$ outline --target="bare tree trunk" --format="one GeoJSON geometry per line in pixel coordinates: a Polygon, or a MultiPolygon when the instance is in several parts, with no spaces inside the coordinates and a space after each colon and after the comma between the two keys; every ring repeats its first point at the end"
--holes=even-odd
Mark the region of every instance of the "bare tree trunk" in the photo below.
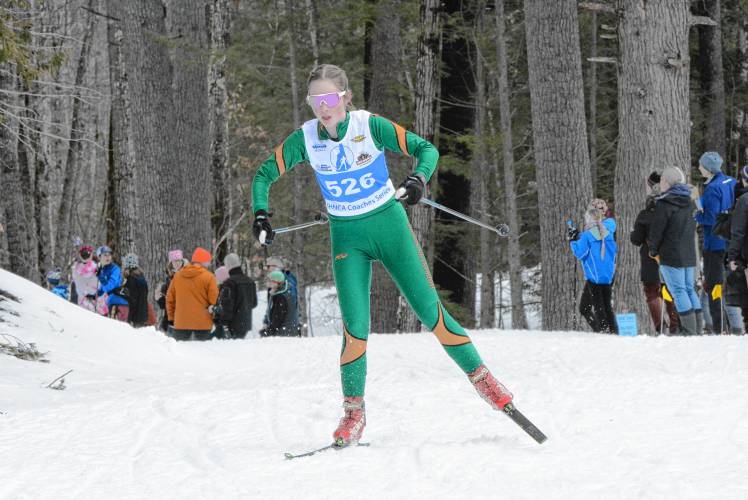
{"type": "MultiPolygon", "coordinates": [[[[619,138],[615,179],[615,193],[618,227],[625,231],[632,227],[636,216],[643,207],[645,199],[644,182],[650,171],[674,164],[688,172],[690,163],[689,67],[688,45],[689,13],[688,2],[648,2],[643,4],[638,0],[618,0],[618,8],[621,15],[618,29],[620,56],[620,67],[618,88],[619,118],[619,138]]],[[[620,244],[617,260],[615,299],[618,310],[636,312],[639,318],[647,318],[639,277],[640,258],[638,249],[632,245],[620,244]]],[[[617,240],[623,241],[629,236],[622,233],[617,240]]],[[[642,325],[649,323],[641,320],[642,325]]]]}
{"type": "MultiPolygon", "coordinates": [[[[597,93],[598,89],[597,72],[597,63],[589,62],[589,83],[590,87],[589,100],[589,125],[590,167],[593,194],[597,191],[597,93]]],[[[597,57],[597,33],[598,29],[597,12],[593,10],[591,16],[590,56],[593,58],[597,57]]]]}
{"type": "Polygon", "coordinates": [[[542,279],[542,329],[573,329],[579,327],[575,299],[582,284],[577,280],[576,263],[568,248],[564,220],[570,216],[579,218],[592,194],[589,163],[577,12],[577,2],[573,0],[559,0],[552,2],[541,0],[525,0],[524,5],[535,156],[538,186],[542,279]]]}
{"type": "MultiPolygon", "coordinates": [[[[0,111],[0,177],[2,188],[2,194],[0,198],[5,217],[5,229],[7,240],[9,256],[10,271],[21,276],[32,279],[26,256],[27,237],[22,192],[21,174],[18,159],[18,143],[19,125],[18,120],[0,111]]],[[[7,91],[0,94],[0,102],[5,109],[12,109],[16,105],[17,99],[11,94],[17,90],[17,79],[14,72],[14,68],[7,62],[0,66],[0,89],[7,91]]]]}
{"type": "MultiPolygon", "coordinates": [[[[73,212],[78,201],[77,196],[78,173],[81,168],[81,150],[85,124],[81,109],[80,90],[84,82],[91,51],[91,42],[94,26],[94,18],[90,13],[86,13],[88,19],[83,36],[81,49],[78,61],[75,79],[75,87],[73,91],[71,129],[66,158],[63,169],[64,180],[57,229],[56,241],[58,250],[56,254],[56,264],[60,266],[67,262],[74,254],[74,248],[69,244],[72,228],[73,212]]],[[[93,8],[93,0],[89,0],[88,5],[89,10],[93,8]]]]}
{"type": "MultiPolygon", "coordinates": [[[[435,133],[435,110],[437,89],[439,82],[437,75],[437,59],[439,52],[441,21],[439,10],[439,0],[426,0],[421,3],[420,12],[421,27],[418,44],[418,57],[416,65],[414,133],[434,143],[435,133]]],[[[434,219],[434,211],[422,205],[416,205],[408,208],[411,224],[417,240],[421,245],[425,256],[434,255],[430,248],[434,246],[429,241],[429,231],[434,219]]],[[[399,330],[407,332],[418,332],[421,328],[421,324],[413,310],[401,303],[400,310],[401,314],[399,330]]],[[[429,185],[436,186],[435,174],[429,185]]],[[[428,259],[427,263],[431,269],[433,259],[428,259]]],[[[428,189],[423,196],[430,196],[428,189]]],[[[400,301],[404,300],[401,296],[400,301]]]]}
{"type": "Polygon", "coordinates": [[[208,77],[209,107],[210,112],[209,133],[211,139],[210,152],[213,187],[213,205],[211,213],[212,231],[217,262],[222,262],[228,251],[228,236],[220,245],[218,242],[231,226],[228,189],[229,157],[229,139],[226,76],[226,52],[229,42],[231,19],[229,0],[211,0],[209,20],[210,18],[209,42],[211,53],[208,77]]]}
{"type": "Polygon", "coordinates": [[[702,106],[706,116],[704,135],[704,149],[718,152],[724,157],[727,152],[726,138],[725,99],[724,74],[722,56],[722,36],[720,0],[697,0],[697,13],[711,18],[717,25],[698,25],[699,45],[699,62],[702,90],[702,106]]]}
{"type": "MultiPolygon", "coordinates": [[[[379,3],[371,41],[370,92],[367,106],[369,110],[396,121],[398,120],[399,101],[395,86],[400,68],[390,63],[399,59],[401,51],[400,20],[401,0],[387,0],[379,3]]],[[[373,332],[382,333],[392,333],[397,331],[398,323],[399,294],[393,281],[380,263],[375,262],[373,266],[372,287],[371,327],[373,332]]],[[[397,156],[387,152],[387,160],[391,175],[396,184],[406,170],[397,156]]]]}
{"type": "MultiPolygon", "coordinates": [[[[137,200],[134,151],[130,138],[132,117],[129,105],[128,77],[122,52],[123,34],[120,24],[108,19],[107,24],[107,32],[111,97],[109,128],[108,167],[108,182],[106,210],[107,220],[106,240],[120,256],[128,252],[137,250],[136,240],[137,200]]],[[[110,5],[108,12],[115,14],[110,5]]]]}
{"type": "MultiPolygon", "coordinates": [[[[295,0],[285,0],[286,17],[288,24],[289,52],[289,74],[291,86],[292,116],[294,128],[299,128],[301,124],[297,59],[296,48],[295,12],[296,8],[295,0]]],[[[292,266],[297,278],[298,288],[298,307],[301,325],[308,324],[307,305],[305,288],[307,281],[306,264],[304,260],[307,235],[306,231],[297,231],[292,234],[292,245],[294,256],[292,266]]],[[[293,214],[296,223],[303,222],[306,198],[304,194],[307,190],[309,177],[297,171],[293,181],[295,190],[293,214]]],[[[309,8],[310,0],[307,0],[307,10],[310,14],[310,23],[312,18],[309,8]]],[[[316,32],[312,37],[316,44],[316,32]]]]}
{"type": "Polygon", "coordinates": [[[312,52],[313,62],[313,68],[319,65],[319,54],[317,30],[317,18],[315,0],[305,0],[307,16],[308,18],[308,30],[310,38],[310,44],[312,52]]]}
{"type": "Polygon", "coordinates": [[[520,226],[517,206],[514,162],[511,111],[509,96],[511,92],[508,80],[508,61],[506,43],[504,6],[504,0],[496,0],[495,16],[496,28],[496,53],[498,69],[498,90],[500,114],[505,198],[507,223],[511,229],[508,241],[507,261],[509,269],[512,323],[510,328],[517,329],[527,329],[527,320],[525,312],[523,297],[523,286],[520,243],[520,226]]]}

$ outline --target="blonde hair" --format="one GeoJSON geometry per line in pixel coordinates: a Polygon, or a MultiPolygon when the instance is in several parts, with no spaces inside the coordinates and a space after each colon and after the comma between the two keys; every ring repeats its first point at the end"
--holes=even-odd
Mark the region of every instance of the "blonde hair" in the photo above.
{"type": "Polygon", "coordinates": [[[307,85],[311,84],[314,81],[324,79],[331,80],[341,91],[345,91],[349,89],[348,79],[345,71],[337,66],[329,64],[321,64],[314,68],[311,72],[308,78],[307,85]]]}
{"type": "Polygon", "coordinates": [[[676,184],[681,184],[686,182],[685,176],[683,172],[679,167],[675,166],[669,166],[664,169],[661,175],[661,180],[666,182],[668,185],[672,186],[676,184]]]}
{"type": "MultiPolygon", "coordinates": [[[[311,71],[307,80],[307,87],[314,81],[326,79],[332,81],[340,91],[347,91],[349,96],[350,94],[349,82],[346,72],[341,68],[335,65],[329,64],[320,64],[311,71]]],[[[348,102],[346,106],[349,111],[355,109],[351,102],[348,102]]]]}

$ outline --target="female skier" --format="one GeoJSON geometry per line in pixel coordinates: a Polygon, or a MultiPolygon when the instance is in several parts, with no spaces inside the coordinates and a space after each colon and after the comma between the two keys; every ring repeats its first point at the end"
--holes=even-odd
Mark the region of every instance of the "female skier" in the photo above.
{"type": "Polygon", "coordinates": [[[464,330],[446,311],[440,301],[421,249],[409,224],[405,210],[398,200],[385,163],[384,149],[415,157],[417,161],[416,171],[400,184],[397,194],[409,205],[416,204],[436,167],[439,154],[432,144],[395,123],[364,110],[353,110],[351,106],[352,95],[345,72],[336,66],[324,64],[314,69],[309,76],[307,101],[316,117],[291,134],[260,167],[253,180],[254,235],[264,244],[272,243],[273,234],[268,214],[268,195],[271,184],[300,162],[309,162],[314,170],[329,214],[333,270],[343,321],[343,345],[340,359],[344,415],[333,435],[337,447],[359,442],[365,426],[364,392],[366,372],[366,348],[370,325],[371,261],[381,261],[423,324],[432,330],[448,354],[467,375],[479,394],[497,411],[512,401],[512,394],[491,375],[464,330]]]}

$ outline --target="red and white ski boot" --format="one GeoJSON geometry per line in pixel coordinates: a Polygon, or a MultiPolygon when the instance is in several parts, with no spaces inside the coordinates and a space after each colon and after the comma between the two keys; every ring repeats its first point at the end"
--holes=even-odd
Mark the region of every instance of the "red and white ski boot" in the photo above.
{"type": "Polygon", "coordinates": [[[341,447],[358,443],[363,433],[366,424],[365,413],[365,405],[362,397],[344,397],[344,401],[343,405],[344,411],[344,415],[341,419],[338,427],[333,434],[335,445],[341,447]]]}
{"type": "Polygon", "coordinates": [[[504,411],[504,407],[512,401],[513,395],[509,392],[507,388],[497,381],[485,365],[482,364],[472,372],[468,374],[469,379],[474,386],[476,390],[484,400],[488,402],[495,410],[504,411]]]}

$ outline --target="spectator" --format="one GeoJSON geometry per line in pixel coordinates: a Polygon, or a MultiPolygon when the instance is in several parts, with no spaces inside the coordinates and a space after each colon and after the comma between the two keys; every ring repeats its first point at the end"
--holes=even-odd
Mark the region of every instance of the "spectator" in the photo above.
{"type": "Polygon", "coordinates": [[[148,285],[142,271],[139,267],[139,260],[137,255],[133,253],[129,253],[124,257],[122,261],[124,272],[124,281],[122,294],[128,302],[129,306],[128,318],[127,320],[132,326],[137,328],[147,326],[148,322],[148,285]]]}
{"type": "Polygon", "coordinates": [[[664,321],[663,301],[667,312],[670,334],[676,334],[679,328],[678,317],[673,302],[663,300],[659,269],[657,262],[649,256],[649,249],[646,243],[647,234],[654,213],[656,197],[660,194],[659,190],[660,174],[656,172],[652,172],[647,179],[646,184],[647,196],[644,209],[639,212],[634,224],[634,228],[630,234],[630,242],[640,247],[640,276],[646,301],[655,330],[659,334],[665,326],[664,321]]]}
{"type": "Polygon", "coordinates": [[[748,164],[740,170],[740,177],[739,196],[731,217],[730,229],[731,234],[727,251],[727,256],[729,272],[726,280],[727,284],[728,294],[726,301],[730,304],[741,308],[743,320],[745,324],[743,332],[748,332],[748,285],[746,281],[748,262],[748,198],[745,194],[748,189],[748,164]]]}
{"type": "Polygon", "coordinates": [[[64,300],[68,300],[68,286],[61,282],[62,277],[61,270],[57,268],[53,270],[48,272],[46,276],[47,284],[47,288],[54,294],[64,299],[64,300]]]}
{"type": "Polygon", "coordinates": [[[252,311],[257,305],[257,295],[256,286],[253,280],[243,273],[240,258],[235,252],[225,256],[223,269],[227,269],[227,279],[222,283],[218,304],[215,311],[216,323],[222,326],[227,338],[245,338],[252,327],[252,311]]]}
{"type": "Polygon", "coordinates": [[[72,270],[72,279],[75,284],[77,295],[77,301],[78,305],[92,312],[96,312],[96,305],[98,284],[97,269],[97,265],[93,258],[93,248],[87,245],[81,247],[79,250],[80,261],[74,264],[72,270]]]}
{"type": "MultiPolygon", "coordinates": [[[[704,244],[703,250],[704,291],[708,299],[710,313],[715,333],[722,333],[723,314],[721,298],[713,298],[713,290],[718,285],[722,286],[724,279],[724,269],[726,241],[713,234],[712,230],[716,222],[717,214],[730,210],[733,205],[736,182],[733,178],[728,176],[721,172],[723,161],[720,155],[715,152],[705,152],[699,160],[699,171],[706,180],[703,194],[697,201],[698,210],[695,221],[703,227],[704,244]]],[[[694,189],[695,199],[698,194],[694,189]]]]}
{"type": "MultiPolygon", "coordinates": [[[[276,270],[282,271],[286,277],[286,281],[289,287],[292,299],[294,303],[298,304],[298,297],[297,278],[291,271],[286,270],[282,258],[270,256],[265,260],[265,275],[269,282],[269,274],[276,270]]],[[[267,302],[268,306],[263,321],[263,327],[267,327],[269,323],[269,318],[268,314],[270,309],[269,306],[271,302],[271,289],[268,287],[267,294],[267,302]]],[[[298,306],[294,310],[295,318],[293,318],[294,323],[299,323],[298,312],[298,306]]]]}
{"type": "Polygon", "coordinates": [[[185,265],[186,261],[181,250],[176,249],[168,252],[168,263],[166,269],[167,276],[165,282],[158,288],[155,299],[162,312],[161,319],[159,323],[159,331],[168,332],[168,328],[170,324],[166,310],[166,297],[169,287],[174,275],[185,265]]]}
{"type": "Polygon", "coordinates": [[[218,289],[215,277],[208,269],[212,259],[210,252],[199,246],[192,255],[191,263],[175,274],[168,289],[166,300],[167,313],[169,321],[173,322],[173,326],[169,330],[169,335],[178,340],[210,340],[213,325],[212,312],[218,298],[218,289]]]}
{"type": "Polygon", "coordinates": [[[268,303],[268,313],[267,311],[268,322],[267,326],[260,331],[260,336],[300,336],[300,331],[298,321],[298,312],[294,313],[297,308],[297,305],[292,296],[289,283],[284,272],[276,269],[269,274],[270,293],[271,297],[268,303]]]}
{"type": "Polygon", "coordinates": [[[610,218],[603,219],[604,214],[601,208],[587,208],[584,219],[584,231],[580,234],[577,228],[573,227],[569,229],[570,246],[576,258],[580,260],[583,266],[586,281],[580,302],[579,310],[594,332],[616,333],[617,329],[612,307],[611,295],[617,249],[614,237],[616,226],[614,219],[610,218]]]}
{"type": "Polygon", "coordinates": [[[694,204],[691,198],[691,188],[685,184],[685,176],[679,167],[666,167],[661,176],[660,185],[661,195],[657,197],[654,212],[647,237],[650,256],[656,260],[660,266],[660,272],[674,301],[679,317],[681,333],[687,335],[695,335],[703,329],[703,320],[700,302],[694,288],[696,259],[695,235],[696,223],[693,216],[694,204]]]}
{"type": "Polygon", "coordinates": [[[218,317],[221,311],[221,297],[223,293],[223,285],[228,278],[228,269],[224,266],[217,268],[214,274],[218,285],[219,293],[218,301],[213,311],[214,328],[213,333],[214,337],[221,339],[226,339],[231,338],[226,327],[224,327],[223,323],[219,321],[218,317]]]}
{"type": "Polygon", "coordinates": [[[127,322],[129,311],[129,305],[126,299],[120,295],[122,284],[122,275],[120,267],[112,261],[112,250],[107,246],[102,246],[97,249],[96,253],[99,260],[99,269],[98,274],[99,286],[97,292],[98,297],[105,298],[106,308],[109,317],[114,318],[120,321],[127,322]]]}

